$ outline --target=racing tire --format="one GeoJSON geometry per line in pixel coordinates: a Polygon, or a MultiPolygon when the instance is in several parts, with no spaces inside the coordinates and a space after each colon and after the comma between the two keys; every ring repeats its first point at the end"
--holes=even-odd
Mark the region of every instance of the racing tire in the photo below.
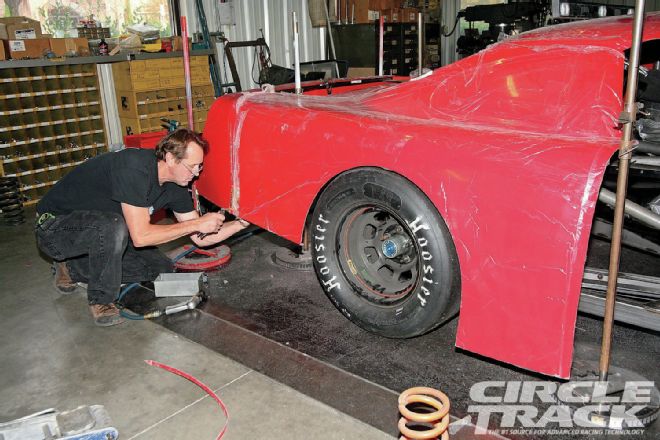
{"type": "Polygon", "coordinates": [[[366,330],[390,338],[409,338],[423,334],[437,327],[457,314],[460,303],[460,269],[454,244],[446,224],[430,200],[413,184],[397,174],[379,169],[355,169],[339,176],[324,189],[316,204],[311,218],[309,235],[315,272],[325,292],[334,305],[351,321],[366,330]]]}

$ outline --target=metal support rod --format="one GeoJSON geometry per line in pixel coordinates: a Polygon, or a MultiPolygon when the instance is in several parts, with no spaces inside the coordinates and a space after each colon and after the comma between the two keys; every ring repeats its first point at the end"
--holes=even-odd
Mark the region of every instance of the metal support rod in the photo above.
{"type": "Polygon", "coordinates": [[[621,241],[630,157],[632,153],[631,146],[632,132],[637,110],[636,97],[640,48],[644,17],[645,0],[636,0],[632,34],[632,41],[628,71],[627,84],[625,95],[623,132],[619,150],[619,171],[617,181],[616,198],[610,255],[608,279],[599,369],[599,381],[607,381],[610,361],[612,332],[621,247],[621,241]]]}
{"type": "MultiPolygon", "coordinates": [[[[624,213],[636,219],[647,226],[660,230],[660,216],[652,211],[630,200],[626,200],[624,208],[624,213]]],[[[601,188],[598,199],[609,206],[615,206],[616,202],[616,197],[614,193],[604,188],[601,188]]]]}
{"type": "Polygon", "coordinates": [[[423,32],[422,28],[423,24],[423,17],[421,13],[418,13],[418,76],[421,77],[423,73],[423,32]]]}
{"type": "MultiPolygon", "coordinates": [[[[332,59],[336,61],[336,56],[333,36],[332,35],[331,22],[330,24],[329,12],[327,2],[323,1],[325,7],[326,23],[330,42],[332,59]]],[[[335,63],[336,77],[340,79],[339,69],[337,63],[335,63]]]]}
{"type": "Polygon", "coordinates": [[[378,76],[383,76],[384,72],[383,66],[384,60],[384,18],[382,14],[379,19],[379,40],[378,63],[378,76]]]}
{"type": "Polygon", "coordinates": [[[183,54],[185,83],[186,101],[188,120],[188,127],[190,130],[194,130],[194,122],[192,98],[192,86],[190,74],[190,56],[188,44],[188,36],[186,18],[185,16],[181,16],[180,20],[183,43],[183,54]]]}
{"type": "Polygon", "coordinates": [[[300,63],[299,51],[298,30],[298,24],[296,14],[296,12],[292,12],[293,41],[294,57],[294,65],[295,87],[295,94],[302,94],[301,80],[300,63]]]}

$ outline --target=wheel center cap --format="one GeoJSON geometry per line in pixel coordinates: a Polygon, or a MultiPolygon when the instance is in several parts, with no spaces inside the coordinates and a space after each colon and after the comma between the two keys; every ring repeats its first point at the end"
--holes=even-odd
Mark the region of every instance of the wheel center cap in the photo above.
{"type": "Polygon", "coordinates": [[[410,242],[408,238],[402,235],[395,235],[387,239],[382,242],[381,249],[384,256],[391,259],[396,257],[406,252],[409,246],[410,242]]]}

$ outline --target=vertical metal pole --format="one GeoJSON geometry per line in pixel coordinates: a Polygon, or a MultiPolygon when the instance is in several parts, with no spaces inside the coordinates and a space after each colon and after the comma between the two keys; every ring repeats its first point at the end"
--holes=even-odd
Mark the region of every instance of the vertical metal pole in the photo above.
{"type": "Polygon", "coordinates": [[[264,15],[264,19],[263,36],[266,43],[270,46],[270,32],[269,15],[268,0],[262,0],[262,8],[264,15]]]}
{"type": "Polygon", "coordinates": [[[423,36],[422,27],[423,17],[421,13],[418,13],[418,76],[422,77],[423,71],[423,36]]]}
{"type": "Polygon", "coordinates": [[[194,130],[194,121],[192,99],[192,90],[190,72],[190,55],[188,45],[188,36],[186,20],[186,16],[181,16],[180,20],[182,32],[183,46],[183,53],[186,99],[188,119],[188,127],[190,130],[194,130]]]}
{"type": "Polygon", "coordinates": [[[383,76],[384,72],[383,66],[384,60],[384,17],[380,14],[379,25],[379,41],[378,64],[378,76],[383,76]]]}
{"type": "Polygon", "coordinates": [[[617,181],[617,187],[609,267],[608,281],[599,369],[599,381],[606,381],[608,377],[611,348],[612,330],[620,256],[622,228],[627,186],[631,147],[632,132],[637,110],[636,97],[639,61],[639,56],[644,17],[645,0],[636,0],[632,34],[632,43],[630,52],[623,118],[623,132],[619,150],[619,171],[617,181]]]}
{"type": "Polygon", "coordinates": [[[293,41],[294,55],[295,94],[302,94],[301,81],[300,63],[299,54],[298,29],[298,24],[296,14],[296,12],[292,12],[293,41]]]}
{"type": "MultiPolygon", "coordinates": [[[[329,13],[327,4],[324,0],[325,11],[326,17],[326,23],[328,32],[329,40],[330,38],[331,51],[332,59],[334,60],[338,59],[336,57],[334,42],[332,34],[331,25],[329,17],[329,13]]],[[[335,63],[335,67],[336,75],[337,78],[340,78],[339,69],[337,63],[335,63]]]]}

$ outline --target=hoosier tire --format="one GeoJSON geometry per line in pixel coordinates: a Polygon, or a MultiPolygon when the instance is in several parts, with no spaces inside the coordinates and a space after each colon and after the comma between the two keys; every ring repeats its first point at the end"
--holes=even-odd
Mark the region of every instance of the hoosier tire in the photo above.
{"type": "Polygon", "coordinates": [[[447,226],[433,205],[417,187],[397,174],[377,169],[358,169],[343,174],[330,183],[319,198],[311,219],[310,234],[314,269],[327,296],[346,317],[359,326],[371,332],[390,338],[408,338],[426,333],[452,317],[458,312],[460,301],[460,283],[458,258],[447,226]]]}

